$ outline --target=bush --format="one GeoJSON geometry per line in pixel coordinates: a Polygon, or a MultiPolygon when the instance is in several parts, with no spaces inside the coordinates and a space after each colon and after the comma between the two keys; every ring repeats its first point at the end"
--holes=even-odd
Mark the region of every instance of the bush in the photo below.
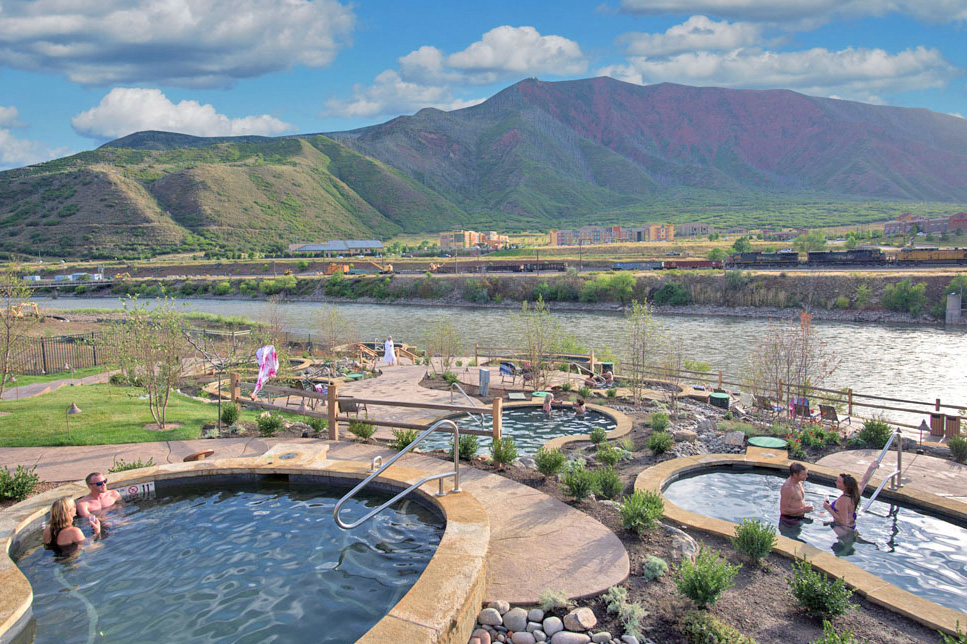
{"type": "Polygon", "coordinates": [[[770,553],[776,542],[776,530],[774,526],[765,523],[757,519],[746,518],[736,527],[735,536],[732,540],[733,547],[738,551],[758,563],[770,553]]]}
{"type": "Polygon", "coordinates": [[[17,501],[21,501],[27,498],[33,491],[40,482],[39,476],[35,474],[36,466],[26,468],[19,464],[13,474],[4,466],[0,466],[0,499],[13,499],[17,501]]]}
{"type": "Polygon", "coordinates": [[[606,430],[601,427],[594,427],[590,433],[590,439],[593,444],[598,445],[604,442],[607,438],[607,434],[606,430]]]}
{"type": "Polygon", "coordinates": [[[967,439],[960,436],[956,436],[949,439],[948,444],[952,457],[956,462],[964,463],[967,459],[967,439]]]}
{"type": "Polygon", "coordinates": [[[654,294],[652,298],[655,305],[660,306],[684,306],[690,304],[690,298],[687,290],[683,285],[673,282],[668,282],[659,288],[654,294]]]}
{"type": "Polygon", "coordinates": [[[918,315],[923,309],[927,302],[926,289],[926,283],[922,282],[914,285],[909,277],[894,285],[886,285],[880,302],[887,310],[908,312],[912,315],[918,315]]]}
{"type": "Polygon", "coordinates": [[[238,405],[232,402],[222,403],[221,418],[221,422],[226,425],[230,426],[235,424],[239,420],[240,412],[238,405]]]}
{"type": "Polygon", "coordinates": [[[683,616],[679,622],[678,628],[689,644],[755,644],[754,640],[741,634],[734,628],[718,620],[709,614],[701,611],[690,611],[683,616]]]}
{"type": "Polygon", "coordinates": [[[648,559],[643,563],[641,576],[649,581],[656,579],[661,576],[667,574],[669,568],[666,562],[662,559],[654,555],[649,555],[648,559]]]}
{"type": "Polygon", "coordinates": [[[417,430],[411,429],[395,429],[391,431],[395,439],[388,445],[397,451],[401,451],[411,444],[417,438],[418,434],[417,430]]]}
{"type": "Polygon", "coordinates": [[[441,375],[442,379],[449,385],[453,385],[454,383],[458,382],[459,379],[457,375],[449,371],[444,371],[441,375]]]}
{"type": "Polygon", "coordinates": [[[646,530],[656,527],[664,511],[664,502],[662,496],[658,493],[650,491],[636,490],[632,495],[624,497],[620,510],[623,528],[641,534],[646,530]]]}
{"type": "Polygon", "coordinates": [[[838,633],[833,625],[827,620],[823,620],[823,636],[810,644],[862,644],[854,637],[852,629],[842,634],[838,633]]]}
{"type": "Polygon", "coordinates": [[[591,397],[592,391],[590,387],[586,386],[581,386],[577,391],[579,396],[587,400],[591,397]]]}
{"type": "Polygon", "coordinates": [[[660,455],[670,450],[674,444],[674,439],[667,431],[655,431],[648,438],[646,445],[655,455],[660,455]]]}
{"type": "Polygon", "coordinates": [[[136,461],[128,462],[121,458],[116,458],[112,466],[108,470],[109,473],[115,473],[147,467],[150,467],[154,465],[153,458],[149,457],[148,462],[141,462],[140,456],[136,461]]]}
{"type": "Polygon", "coordinates": [[[595,478],[593,473],[585,468],[583,461],[573,461],[565,473],[562,481],[566,494],[570,497],[576,500],[581,500],[587,498],[590,494],[594,492],[595,478]]]}
{"type": "Polygon", "coordinates": [[[617,395],[617,389],[616,389],[612,387],[612,388],[607,389],[606,393],[606,397],[609,399],[615,399],[617,395]]]}
{"type": "MultiPolygon", "coordinates": [[[[282,417],[266,412],[257,417],[256,422],[258,430],[260,436],[267,437],[271,437],[284,428],[284,422],[282,417]]],[[[352,425],[349,426],[351,431],[352,425]]]]}
{"type": "Polygon", "coordinates": [[[372,437],[376,430],[375,426],[363,421],[355,420],[349,422],[348,431],[355,436],[365,441],[372,437]]]}
{"type": "Polygon", "coordinates": [[[841,309],[848,309],[850,305],[850,301],[848,297],[844,296],[839,296],[833,303],[834,308],[841,309]]]}
{"type": "Polygon", "coordinates": [[[853,605],[850,601],[853,592],[847,588],[843,579],[829,580],[827,575],[816,570],[805,560],[793,562],[793,578],[788,581],[793,595],[808,614],[829,618],[845,614],[853,605]]]}
{"type": "Polygon", "coordinates": [[[599,444],[596,453],[596,459],[601,463],[609,467],[614,467],[621,459],[621,451],[609,443],[605,442],[599,444]]]}
{"type": "Polygon", "coordinates": [[[615,470],[611,467],[606,467],[594,471],[595,484],[595,488],[600,495],[607,499],[615,499],[622,493],[624,486],[615,470]]]}
{"type": "Polygon", "coordinates": [[[956,636],[951,636],[942,632],[937,632],[941,637],[941,644],[967,644],[967,634],[960,631],[960,624],[959,620],[956,624],[956,636]]]}
{"type": "MultiPolygon", "coordinates": [[[[479,441],[477,435],[467,434],[460,436],[459,443],[459,460],[472,461],[476,456],[479,449],[479,441]]],[[[453,441],[451,440],[450,458],[452,458],[453,454],[453,441]]]]}
{"type": "Polygon", "coordinates": [[[569,609],[572,605],[564,591],[553,591],[549,589],[544,589],[539,596],[539,606],[546,612],[556,609],[569,609]]]}
{"type": "Polygon", "coordinates": [[[310,417],[307,420],[307,424],[311,427],[316,434],[321,434],[327,430],[328,426],[328,420],[324,418],[310,417]]]}
{"type": "Polygon", "coordinates": [[[741,565],[732,566],[723,557],[703,545],[701,545],[693,563],[685,556],[676,570],[676,586],[679,593],[693,601],[700,609],[713,605],[722,593],[733,585],[733,581],[741,565]]]}
{"type": "Polygon", "coordinates": [[[560,385],[561,391],[566,393],[571,391],[572,389],[572,384],[569,382],[565,382],[560,385]]]}
{"type": "Polygon", "coordinates": [[[609,613],[616,614],[623,627],[625,634],[640,639],[645,639],[643,635],[643,621],[648,614],[640,604],[629,601],[627,591],[624,587],[612,586],[603,596],[609,613]]]}
{"type": "Polygon", "coordinates": [[[870,419],[865,421],[863,427],[857,434],[857,439],[868,447],[882,449],[886,444],[893,432],[886,422],[878,419],[870,419]]]}
{"type": "Polygon", "coordinates": [[[517,449],[513,437],[506,437],[492,440],[490,450],[493,464],[501,468],[512,463],[517,457],[517,449]]]}
{"type": "Polygon", "coordinates": [[[652,414],[650,421],[651,428],[657,431],[664,431],[669,426],[670,422],[669,416],[666,412],[660,411],[652,414]]]}
{"type": "Polygon", "coordinates": [[[233,289],[231,285],[228,281],[221,281],[215,285],[214,294],[218,296],[222,296],[227,295],[233,292],[233,289]]]}
{"type": "Polygon", "coordinates": [[[539,472],[545,476],[550,477],[557,475],[563,468],[566,461],[566,456],[557,449],[552,449],[548,450],[543,447],[538,450],[535,456],[536,466],[539,472]]]}

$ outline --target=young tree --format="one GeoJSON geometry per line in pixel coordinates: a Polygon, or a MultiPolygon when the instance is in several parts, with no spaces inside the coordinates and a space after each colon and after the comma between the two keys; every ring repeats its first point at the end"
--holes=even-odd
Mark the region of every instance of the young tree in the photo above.
{"type": "Polygon", "coordinates": [[[747,236],[742,236],[737,239],[733,244],[733,251],[737,253],[743,253],[752,252],[753,248],[751,242],[747,236]]]}
{"type": "Polygon", "coordinates": [[[650,367],[654,366],[656,349],[661,345],[662,329],[660,324],[654,319],[650,305],[646,302],[633,301],[631,310],[628,317],[627,338],[630,351],[628,362],[628,373],[631,379],[634,405],[639,405],[642,400],[642,393],[644,389],[650,367]]]}
{"type": "MultiPolygon", "coordinates": [[[[186,341],[195,351],[196,356],[205,362],[217,375],[218,387],[217,391],[221,392],[223,376],[227,373],[252,363],[255,359],[255,353],[258,347],[258,337],[249,332],[242,335],[236,334],[234,326],[230,333],[221,338],[217,336],[205,335],[198,337],[185,327],[184,332],[186,341]]],[[[217,415],[216,424],[219,432],[221,428],[222,404],[222,398],[219,394],[217,402],[217,415]]]]}
{"type": "Polygon", "coordinates": [[[8,375],[12,373],[17,351],[23,347],[31,329],[41,321],[40,315],[33,315],[26,310],[31,291],[15,268],[0,272],[0,397],[5,389],[8,375]]]}
{"type": "Polygon", "coordinates": [[[543,389],[547,384],[547,375],[551,367],[551,354],[554,347],[559,345],[563,330],[548,309],[543,299],[539,297],[537,301],[533,303],[523,302],[520,314],[516,315],[514,321],[520,345],[520,352],[530,362],[534,387],[543,389]]]}
{"type": "Polygon", "coordinates": [[[462,353],[463,343],[461,336],[448,319],[440,319],[426,328],[424,335],[424,342],[431,366],[436,374],[436,369],[432,359],[438,356],[441,360],[443,373],[450,371],[455,360],[462,353]]]}
{"type": "Polygon", "coordinates": [[[336,353],[336,347],[353,342],[356,337],[356,330],[352,322],[337,307],[330,305],[324,305],[319,315],[317,326],[320,333],[324,356],[332,358],[336,353]]]}

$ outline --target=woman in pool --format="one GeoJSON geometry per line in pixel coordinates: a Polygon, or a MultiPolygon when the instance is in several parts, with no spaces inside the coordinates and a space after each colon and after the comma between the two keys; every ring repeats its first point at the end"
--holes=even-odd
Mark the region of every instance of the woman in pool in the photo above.
{"type": "Polygon", "coordinates": [[[827,499],[822,506],[829,512],[833,519],[832,528],[840,537],[851,536],[856,530],[856,511],[859,505],[861,494],[858,482],[851,474],[841,473],[836,479],[836,487],[842,492],[841,496],[831,503],[827,499]]]}
{"type": "MultiPolygon", "coordinates": [[[[68,497],[54,501],[50,510],[50,524],[44,528],[43,541],[47,548],[54,551],[58,555],[66,555],[75,552],[85,540],[85,536],[79,527],[73,526],[73,520],[77,512],[75,501],[68,497]]],[[[100,522],[95,515],[90,515],[89,520],[93,530],[95,540],[100,534],[100,522]]]]}
{"type": "Polygon", "coordinates": [[[573,405],[573,410],[576,415],[582,416],[586,414],[587,410],[586,403],[583,398],[578,398],[576,402],[573,405]]]}
{"type": "Polygon", "coordinates": [[[554,399],[554,395],[548,392],[543,398],[543,411],[548,414],[551,412],[552,406],[554,399]]]}

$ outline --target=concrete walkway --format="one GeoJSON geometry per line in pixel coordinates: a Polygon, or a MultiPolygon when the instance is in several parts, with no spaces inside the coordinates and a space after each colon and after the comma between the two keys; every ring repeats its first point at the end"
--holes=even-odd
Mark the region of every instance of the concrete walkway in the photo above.
{"type": "Polygon", "coordinates": [[[51,392],[66,386],[74,386],[106,383],[115,371],[112,371],[79,378],[72,379],[68,378],[44,382],[40,382],[22,386],[6,388],[3,393],[2,400],[9,401],[29,398],[51,392]]]}
{"type": "MultiPolygon", "coordinates": [[[[959,464],[949,460],[905,451],[903,455],[901,481],[906,486],[962,502],[967,503],[967,465],[959,464]]],[[[851,473],[858,477],[862,475],[868,465],[877,458],[880,450],[863,449],[840,452],[828,455],[817,461],[821,465],[851,473]]],[[[887,454],[873,479],[877,483],[882,480],[882,475],[890,472],[896,469],[896,452],[892,451],[887,454]]]]}

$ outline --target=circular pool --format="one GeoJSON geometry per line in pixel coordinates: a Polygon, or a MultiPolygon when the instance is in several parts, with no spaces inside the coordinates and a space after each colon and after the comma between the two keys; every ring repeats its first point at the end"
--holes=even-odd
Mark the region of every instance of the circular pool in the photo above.
{"type": "MultiPolygon", "coordinates": [[[[158,499],[132,503],[105,517],[106,538],[85,547],[79,556],[60,560],[39,546],[39,533],[20,541],[16,561],[33,587],[33,618],[37,624],[34,642],[258,642],[354,642],[382,618],[418,580],[438,546],[445,525],[442,516],[416,497],[397,504],[354,531],[342,531],[334,524],[332,510],[345,489],[320,483],[309,485],[243,480],[221,487],[196,482],[160,485],[158,499]]],[[[361,495],[345,505],[344,513],[357,517],[386,499],[378,495],[361,495]]]]}

